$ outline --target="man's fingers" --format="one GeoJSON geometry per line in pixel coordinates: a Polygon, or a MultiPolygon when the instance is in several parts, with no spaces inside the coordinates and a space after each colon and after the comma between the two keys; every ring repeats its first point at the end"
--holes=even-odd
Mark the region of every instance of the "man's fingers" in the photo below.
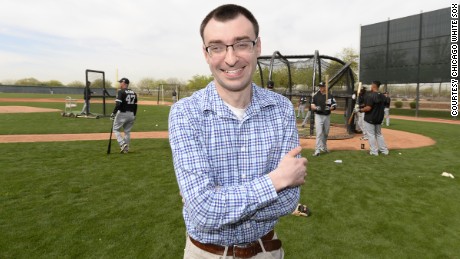
{"type": "Polygon", "coordinates": [[[306,167],[308,162],[307,158],[303,158],[303,163],[306,167]]]}
{"type": "Polygon", "coordinates": [[[289,151],[286,155],[293,157],[296,157],[301,152],[302,148],[303,147],[299,146],[289,151]]]}

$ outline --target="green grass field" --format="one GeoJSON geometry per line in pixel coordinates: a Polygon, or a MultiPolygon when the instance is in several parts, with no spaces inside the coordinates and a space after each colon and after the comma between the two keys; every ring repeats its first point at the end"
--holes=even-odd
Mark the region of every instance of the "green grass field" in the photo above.
{"type": "MultiPolygon", "coordinates": [[[[0,144],[3,151],[0,160],[0,258],[182,258],[185,239],[185,229],[181,213],[181,202],[174,173],[168,140],[134,139],[129,155],[105,154],[108,141],[90,141],[0,144]]],[[[304,150],[302,154],[309,159],[308,179],[301,192],[301,201],[311,208],[312,216],[307,218],[288,216],[281,219],[276,230],[283,243],[288,258],[460,258],[460,218],[457,214],[460,210],[460,171],[458,134],[460,126],[454,125],[397,120],[392,120],[391,128],[423,134],[436,140],[436,145],[419,149],[391,150],[389,156],[369,157],[362,151],[336,151],[320,157],[311,157],[312,150],[304,150]],[[455,179],[440,177],[443,170],[455,174],[455,179]],[[333,163],[338,159],[344,160],[342,164],[333,163]]],[[[97,120],[63,118],[53,112],[30,114],[0,114],[0,134],[109,132],[111,121],[105,118],[97,120]]],[[[169,107],[147,106],[141,108],[133,131],[166,130],[169,107]]],[[[28,103],[29,106],[52,107],[57,104],[28,103]]],[[[18,105],[22,104],[2,103],[1,105],[18,105]]]]}
{"type": "MultiPolygon", "coordinates": [[[[450,113],[450,111],[438,110],[420,110],[419,113],[419,117],[428,117],[445,119],[454,120],[458,120],[458,118],[456,117],[452,117],[450,113]]],[[[415,109],[403,109],[391,108],[390,111],[391,114],[396,115],[411,116],[415,116],[415,109]]]]}

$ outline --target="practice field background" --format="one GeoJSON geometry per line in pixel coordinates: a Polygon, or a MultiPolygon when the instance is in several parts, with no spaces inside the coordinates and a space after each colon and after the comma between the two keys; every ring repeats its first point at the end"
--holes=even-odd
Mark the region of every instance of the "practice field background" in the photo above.
{"type": "MultiPolygon", "coordinates": [[[[172,164],[171,152],[167,139],[133,139],[131,153],[124,155],[115,153],[106,156],[107,141],[86,141],[0,144],[0,258],[182,258],[185,239],[185,229],[181,213],[181,202],[172,164]]],[[[460,203],[458,199],[460,195],[459,125],[392,120],[391,128],[426,135],[436,140],[436,145],[417,149],[391,150],[389,156],[370,157],[361,151],[334,151],[327,155],[311,157],[312,150],[304,150],[303,155],[309,159],[307,183],[302,187],[300,203],[308,204],[312,211],[311,218],[288,216],[281,218],[276,230],[283,243],[288,258],[460,258],[460,203]],[[457,177],[453,179],[440,176],[446,170],[457,177]],[[333,163],[338,159],[343,160],[342,164],[333,163]]],[[[57,113],[35,113],[31,114],[0,114],[0,134],[73,133],[109,132],[111,121],[107,119],[83,119],[63,118],[57,113]]],[[[167,130],[168,106],[140,106],[134,131],[167,130]]],[[[0,105],[23,105],[63,109],[63,103],[1,103],[0,105]]]]}

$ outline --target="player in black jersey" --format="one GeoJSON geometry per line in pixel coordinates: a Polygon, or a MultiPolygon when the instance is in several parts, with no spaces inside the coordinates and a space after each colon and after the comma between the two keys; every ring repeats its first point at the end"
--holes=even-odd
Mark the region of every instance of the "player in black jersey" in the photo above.
{"type": "Polygon", "coordinates": [[[385,106],[386,98],[383,94],[379,92],[379,88],[381,84],[380,81],[373,81],[371,87],[371,91],[365,95],[364,102],[364,108],[355,108],[358,110],[355,112],[364,112],[364,127],[368,136],[368,138],[370,149],[370,155],[378,156],[380,151],[384,155],[388,155],[389,151],[384,140],[384,138],[381,132],[381,124],[383,120],[384,116],[384,110],[385,106]]]}
{"type": "Polygon", "coordinates": [[[135,121],[137,110],[137,94],[133,90],[129,89],[129,81],[127,78],[123,78],[119,81],[120,85],[120,89],[118,92],[116,100],[116,104],[112,114],[111,113],[111,118],[114,119],[113,130],[115,134],[120,147],[120,153],[128,153],[129,149],[130,139],[130,133],[135,121]],[[124,132],[124,138],[121,134],[120,130],[123,126],[124,132]]]}

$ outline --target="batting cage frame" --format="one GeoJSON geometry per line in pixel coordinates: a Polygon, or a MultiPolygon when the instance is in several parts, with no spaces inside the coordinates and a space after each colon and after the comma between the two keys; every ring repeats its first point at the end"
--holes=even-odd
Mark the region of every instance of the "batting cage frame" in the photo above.
{"type": "MultiPolygon", "coordinates": [[[[325,55],[320,55],[317,49],[313,55],[283,55],[278,51],[273,52],[272,56],[260,56],[257,61],[258,73],[261,85],[269,89],[285,96],[292,101],[293,97],[299,98],[306,97],[308,106],[307,108],[311,115],[313,114],[310,107],[313,95],[319,90],[318,85],[321,81],[325,82],[328,77],[327,85],[329,93],[333,91],[333,95],[339,104],[339,110],[343,110],[343,118],[336,122],[331,121],[331,127],[342,128],[335,133],[330,131],[328,139],[342,139],[353,138],[355,131],[355,124],[354,117],[349,124],[350,115],[352,115],[355,102],[353,95],[355,88],[355,75],[351,67],[351,62],[345,62],[338,58],[325,55]],[[295,86],[304,85],[307,86],[300,90],[292,88],[295,86]]],[[[310,116],[308,120],[308,124],[298,124],[299,133],[299,137],[306,138],[314,138],[314,116],[310,116]]]]}
{"type": "Polygon", "coordinates": [[[106,87],[105,72],[100,70],[86,69],[85,72],[85,80],[86,84],[84,92],[85,111],[81,114],[76,117],[83,118],[93,118],[106,117],[110,116],[111,111],[114,105],[116,96],[110,94],[106,87]],[[90,109],[90,107],[96,107],[99,109],[90,109]],[[86,96],[90,96],[91,100],[86,96]]]}

